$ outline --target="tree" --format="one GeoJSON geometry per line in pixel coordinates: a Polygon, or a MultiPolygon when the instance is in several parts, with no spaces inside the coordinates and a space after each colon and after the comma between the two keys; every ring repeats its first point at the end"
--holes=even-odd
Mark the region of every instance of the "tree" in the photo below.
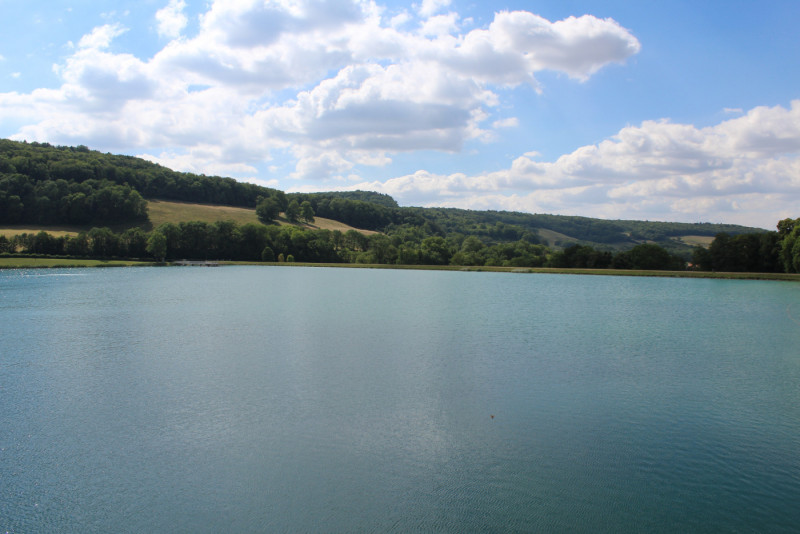
{"type": "Polygon", "coordinates": [[[634,246],[631,250],[620,254],[627,255],[632,269],[643,270],[678,270],[683,268],[683,260],[676,256],[671,255],[667,250],[657,245],[649,243],[645,243],[634,246]]]}
{"type": "Polygon", "coordinates": [[[315,215],[313,207],[309,201],[304,201],[300,206],[300,215],[303,220],[310,224],[314,222],[314,217],[315,215]]]}
{"type": "Polygon", "coordinates": [[[296,200],[291,200],[286,209],[285,214],[288,221],[293,222],[297,222],[300,214],[300,206],[296,200]]]}
{"type": "Polygon", "coordinates": [[[780,240],[780,259],[786,273],[800,272],[800,218],[792,220],[787,218],[778,222],[778,232],[780,240]]]}
{"type": "Polygon", "coordinates": [[[272,197],[259,197],[260,199],[256,206],[256,214],[260,222],[266,224],[270,224],[278,217],[281,207],[278,201],[272,197]]]}
{"type": "Polygon", "coordinates": [[[70,238],[65,244],[65,253],[71,256],[89,256],[89,242],[87,232],[80,232],[77,236],[70,238]]]}
{"type": "Polygon", "coordinates": [[[693,249],[692,256],[692,263],[695,269],[706,271],[710,271],[712,267],[712,258],[709,250],[701,246],[697,246],[693,249]]]}
{"type": "Polygon", "coordinates": [[[99,257],[109,257],[117,255],[119,244],[119,237],[108,228],[106,227],[99,228],[95,227],[90,230],[88,234],[90,242],[90,252],[92,256],[99,257]]]}
{"type": "Polygon", "coordinates": [[[147,236],[141,228],[131,228],[124,232],[121,237],[121,243],[125,250],[125,255],[129,257],[138,258],[144,257],[146,253],[147,240],[147,236]]]}
{"type": "Polygon", "coordinates": [[[275,260],[275,255],[273,250],[268,246],[266,246],[262,251],[261,256],[261,260],[265,262],[274,262],[275,260]]]}
{"type": "Polygon", "coordinates": [[[439,265],[447,265],[450,260],[450,252],[447,246],[445,239],[439,236],[434,236],[423,239],[420,249],[421,259],[422,264],[439,265]]]}
{"type": "Polygon", "coordinates": [[[146,252],[159,261],[164,261],[167,253],[167,239],[164,234],[156,230],[151,233],[147,240],[146,252]]]}

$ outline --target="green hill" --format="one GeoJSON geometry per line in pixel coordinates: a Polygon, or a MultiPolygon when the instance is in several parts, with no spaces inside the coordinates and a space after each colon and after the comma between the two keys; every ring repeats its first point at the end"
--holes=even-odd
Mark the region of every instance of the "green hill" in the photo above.
{"type": "Polygon", "coordinates": [[[117,232],[134,227],[149,231],[166,222],[231,220],[240,225],[257,222],[254,209],[260,198],[272,198],[283,212],[293,202],[310,204],[317,219],[329,222],[305,227],[345,231],[353,227],[394,237],[394,247],[405,241],[420,242],[427,237],[446,238],[455,248],[469,236],[488,246],[520,242],[539,244],[558,249],[574,244],[590,245],[601,250],[622,251],[643,243],[656,243],[672,252],[687,255],[695,244],[708,244],[713,236],[721,232],[733,235],[760,232],[764,230],[734,225],[699,223],[695,224],[622,220],[606,220],[584,217],[497,211],[478,211],[448,208],[401,207],[388,195],[365,191],[292,194],[223,177],[177,172],[139,158],[101,153],[84,146],[68,147],[0,140],[0,226],[8,228],[55,229],[68,232],[106,225],[117,232]]]}

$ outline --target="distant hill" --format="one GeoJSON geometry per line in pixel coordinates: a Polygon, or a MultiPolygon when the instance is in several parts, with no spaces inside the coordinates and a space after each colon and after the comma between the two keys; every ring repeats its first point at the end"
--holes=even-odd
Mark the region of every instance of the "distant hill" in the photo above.
{"type": "Polygon", "coordinates": [[[96,226],[152,228],[172,215],[161,213],[152,201],[186,202],[181,218],[189,216],[190,205],[206,204],[203,221],[213,213],[239,222],[256,220],[254,209],[260,197],[273,197],[284,211],[291,201],[310,202],[317,218],[338,222],[342,229],[355,228],[399,236],[403,239],[409,236],[474,236],[487,245],[522,241],[559,248],[574,244],[588,244],[604,250],[626,250],[642,243],[656,243],[671,251],[686,254],[694,244],[710,242],[710,238],[722,231],[732,235],[764,231],[760,229],[728,224],[658,222],[627,220],[604,220],[585,217],[498,211],[478,211],[448,208],[402,207],[389,195],[366,191],[311,193],[288,193],[224,177],[178,172],[139,158],[101,153],[84,146],[68,147],[0,140],[0,226],[66,227],[77,228],[96,226]]]}

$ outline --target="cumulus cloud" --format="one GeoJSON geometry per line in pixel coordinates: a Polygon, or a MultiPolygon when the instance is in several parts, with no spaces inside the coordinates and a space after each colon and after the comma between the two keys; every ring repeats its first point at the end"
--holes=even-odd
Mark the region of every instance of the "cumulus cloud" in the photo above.
{"type": "MultiPolygon", "coordinates": [[[[128,30],[117,23],[102,25],[80,39],[76,52],[56,68],[64,83],[60,88],[22,96],[30,121],[19,133],[63,141],[82,137],[82,143],[108,147],[108,139],[135,143],[138,148],[157,147],[170,138],[177,148],[192,149],[180,142],[213,144],[219,139],[249,139],[248,144],[261,145],[261,155],[276,147],[285,147],[288,139],[313,151],[340,150],[339,156],[354,162],[359,151],[379,153],[425,149],[458,151],[466,140],[492,138],[481,125],[500,101],[491,84],[533,83],[535,71],[551,67],[583,79],[605,64],[622,61],[638,50],[638,40],[613,21],[586,16],[554,23],[526,12],[498,13],[490,27],[459,34],[457,14],[437,15],[449,2],[425,0],[417,8],[426,18],[417,29],[401,30],[371,0],[285,0],[278,2],[240,0],[211,2],[196,35],[171,41],[149,60],[109,51],[113,39],[128,30]],[[226,94],[226,100],[198,106],[198,85],[209,95],[226,94]],[[186,123],[194,123],[194,137],[182,133],[186,123]]],[[[160,34],[176,38],[186,26],[185,0],[172,0],[155,14],[160,34]]],[[[247,153],[256,158],[257,149],[247,153]]]]}
{"type": "Polygon", "coordinates": [[[584,146],[551,162],[536,162],[531,159],[535,154],[520,156],[506,170],[470,176],[464,174],[438,175],[423,171],[381,182],[356,183],[354,189],[373,189],[390,194],[404,203],[481,209],[500,208],[532,212],[558,212],[610,218],[641,218],[696,221],[712,219],[771,228],[778,219],[795,215],[800,194],[800,99],[788,107],[756,107],[742,116],[705,128],[663,121],[646,121],[640,125],[623,128],[614,136],[596,145],[584,146]]]}
{"type": "Polygon", "coordinates": [[[109,47],[113,39],[126,32],[128,28],[125,28],[119,24],[108,24],[94,28],[92,32],[82,37],[79,42],[78,48],[83,49],[105,49],[109,47]]]}
{"type": "Polygon", "coordinates": [[[156,12],[155,17],[158,24],[158,32],[160,36],[170,38],[175,38],[179,37],[189,21],[183,11],[186,7],[185,0],[170,0],[169,4],[156,12]]]}
{"type": "MultiPolygon", "coordinates": [[[[113,40],[128,30],[117,23],[95,27],[56,69],[62,85],[29,93],[0,93],[0,119],[22,124],[14,137],[136,152],[181,170],[252,177],[260,165],[279,154],[290,162],[282,166],[297,181],[349,180],[364,167],[386,166],[397,154],[418,151],[460,152],[467,143],[490,141],[494,130],[519,126],[503,104],[504,89],[525,84],[537,87],[536,74],[550,69],[582,82],[609,64],[624,62],[641,49],[633,33],[613,20],[586,15],[551,21],[528,11],[498,12],[487,26],[469,30],[447,0],[423,0],[409,12],[391,12],[370,0],[212,1],[195,34],[180,37],[186,27],[185,0],[172,0],[156,13],[159,34],[172,39],[150,59],[114,51],[113,40]]],[[[439,174],[425,170],[379,182],[361,180],[356,186],[390,193],[404,203],[571,213],[609,217],[692,218],[736,219],[735,211],[746,208],[770,221],[793,213],[800,188],[800,102],[788,107],[760,107],[745,111],[729,108],[732,118],[706,128],[656,119],[623,128],[603,142],[578,148],[551,161],[539,161],[534,150],[519,156],[499,172],[439,174]]]]}
{"type": "Polygon", "coordinates": [[[502,128],[511,128],[519,126],[519,120],[515,117],[511,117],[509,118],[501,119],[496,121],[492,123],[492,127],[497,129],[502,128]]]}
{"type": "Polygon", "coordinates": [[[415,6],[420,16],[426,18],[430,17],[447,7],[451,4],[451,0],[425,0],[415,6]]]}

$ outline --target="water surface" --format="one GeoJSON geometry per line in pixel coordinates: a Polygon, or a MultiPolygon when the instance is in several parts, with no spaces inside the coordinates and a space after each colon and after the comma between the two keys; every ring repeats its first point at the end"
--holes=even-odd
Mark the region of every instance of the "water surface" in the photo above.
{"type": "Polygon", "coordinates": [[[147,268],[0,272],[0,532],[29,532],[572,531],[793,531],[800,523],[800,284],[778,282],[275,267],[147,268]]]}

